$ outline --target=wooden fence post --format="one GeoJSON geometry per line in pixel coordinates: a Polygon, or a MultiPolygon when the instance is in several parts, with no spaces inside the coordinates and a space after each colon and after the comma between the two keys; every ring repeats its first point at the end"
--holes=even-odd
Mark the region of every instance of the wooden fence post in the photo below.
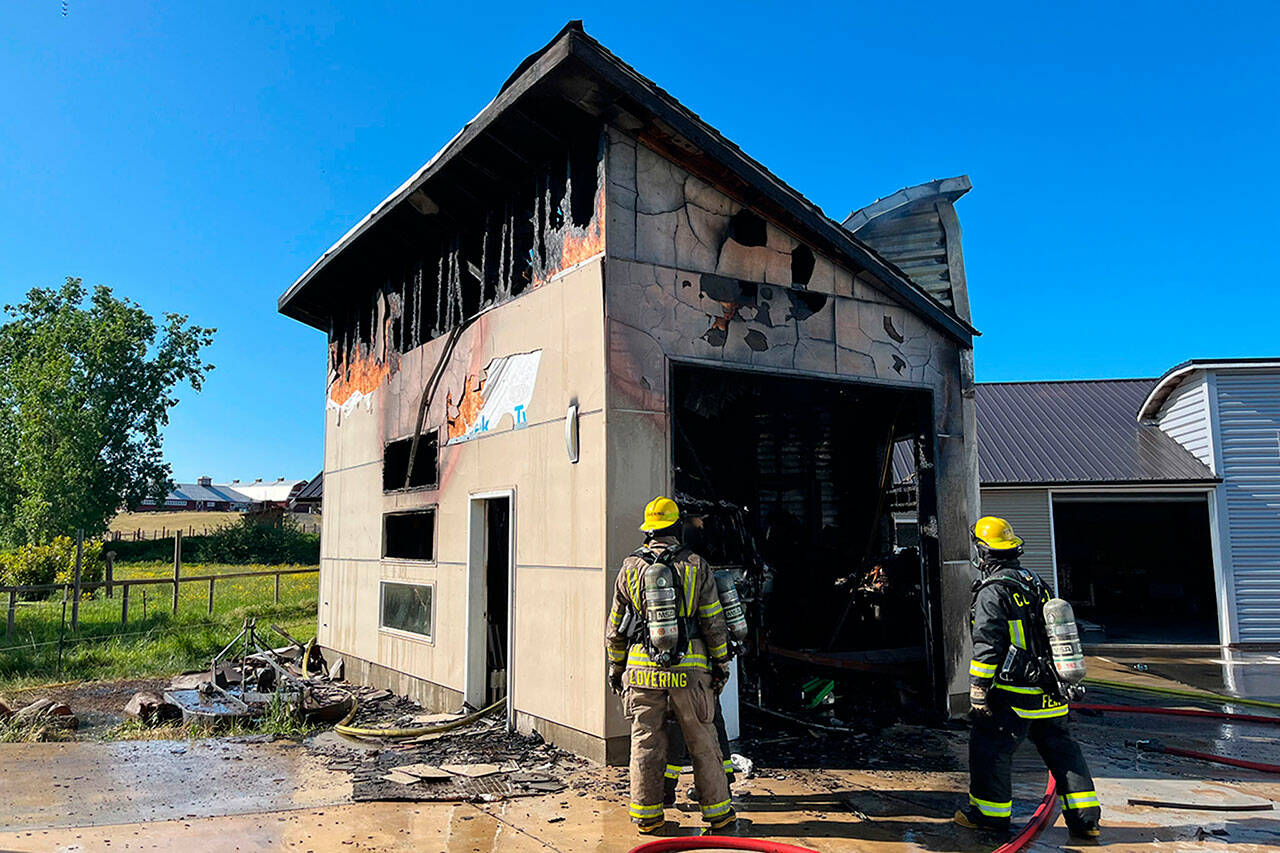
{"type": "Polygon", "coordinates": [[[122,598],[121,621],[121,625],[127,625],[128,616],[129,596],[130,584],[126,583],[122,585],[122,598]]]}
{"type": "Polygon", "coordinates": [[[180,584],[180,578],[182,558],[182,534],[180,530],[175,530],[174,537],[173,578],[173,592],[172,613],[176,616],[178,612],[180,584]]]}
{"type": "Polygon", "coordinates": [[[108,551],[105,555],[105,594],[108,599],[113,598],[114,568],[114,562],[117,555],[116,551],[108,551]]]}
{"type": "Polygon", "coordinates": [[[9,592],[6,627],[6,639],[8,639],[14,628],[16,613],[16,600],[17,592],[16,588],[11,588],[9,592]]]}
{"type": "Polygon", "coordinates": [[[214,594],[215,578],[210,576],[209,580],[208,601],[208,615],[212,616],[214,609],[214,594]]]}
{"type": "Polygon", "coordinates": [[[83,555],[83,529],[79,529],[77,533],[74,575],[71,629],[73,633],[78,632],[78,620],[81,592],[81,582],[83,555]]]}
{"type": "Polygon", "coordinates": [[[279,572],[275,573],[274,586],[274,603],[278,605],[280,602],[281,576],[279,572]]]}

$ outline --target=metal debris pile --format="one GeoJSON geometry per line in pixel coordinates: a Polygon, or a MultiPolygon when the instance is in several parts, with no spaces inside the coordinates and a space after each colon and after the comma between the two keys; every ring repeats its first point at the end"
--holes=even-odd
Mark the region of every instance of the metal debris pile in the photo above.
{"type": "MultiPolygon", "coordinates": [[[[544,742],[537,733],[526,735],[508,731],[502,718],[489,717],[449,731],[396,740],[354,740],[330,731],[309,739],[310,749],[328,758],[329,768],[353,774],[353,798],[357,801],[485,801],[558,793],[566,788],[563,777],[588,765],[586,761],[544,742]]],[[[386,690],[352,688],[359,698],[359,711],[354,722],[365,728],[402,728],[443,725],[463,718],[467,713],[430,714],[415,702],[386,690]]]]}
{"type": "Polygon", "coordinates": [[[246,618],[240,633],[212,659],[210,671],[184,675],[175,679],[151,716],[144,711],[148,704],[155,705],[153,697],[138,695],[131,704],[139,704],[138,718],[161,717],[166,706],[177,707],[185,723],[199,722],[217,725],[259,716],[274,702],[284,702],[309,722],[336,721],[349,709],[350,693],[312,676],[326,673],[323,660],[313,652],[314,642],[304,645],[273,624],[271,628],[291,643],[276,649],[264,646],[257,632],[256,619],[246,618]]]}

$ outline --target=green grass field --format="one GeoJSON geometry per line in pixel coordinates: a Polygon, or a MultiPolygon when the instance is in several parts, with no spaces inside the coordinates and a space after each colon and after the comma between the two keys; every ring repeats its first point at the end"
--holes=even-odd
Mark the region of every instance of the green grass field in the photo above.
{"type": "MultiPolygon", "coordinates": [[[[256,616],[264,642],[282,646],[287,642],[269,629],[273,622],[304,642],[315,634],[318,574],[283,575],[280,604],[274,604],[274,576],[215,581],[214,613],[208,614],[208,583],[182,583],[177,616],[172,615],[172,586],[134,586],[130,592],[128,624],[120,623],[122,595],[118,587],[112,600],[101,590],[81,602],[79,632],[70,632],[71,602],[67,602],[67,626],[60,668],[57,658],[62,612],[62,598],[18,604],[13,634],[0,641],[0,691],[55,681],[158,677],[207,666],[211,658],[238,633],[245,616],[256,616]]],[[[167,563],[117,565],[115,579],[171,577],[172,569],[167,563]]],[[[184,565],[183,578],[248,571],[263,572],[284,567],[231,565],[184,565]]]]}

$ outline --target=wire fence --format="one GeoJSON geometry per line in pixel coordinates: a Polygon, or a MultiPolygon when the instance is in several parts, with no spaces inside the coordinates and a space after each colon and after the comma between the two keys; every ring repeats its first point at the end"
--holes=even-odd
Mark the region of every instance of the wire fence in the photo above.
{"type": "MultiPolygon", "coordinates": [[[[241,579],[270,579],[274,604],[280,604],[282,577],[317,574],[319,567],[292,567],[261,571],[230,572],[216,574],[180,575],[180,565],[175,564],[172,577],[160,577],[115,579],[111,567],[105,580],[98,582],[70,582],[38,585],[0,586],[0,600],[7,599],[5,637],[6,641],[14,634],[20,600],[25,606],[30,599],[39,596],[45,600],[31,603],[49,606],[52,595],[61,592],[61,601],[65,604],[78,588],[81,597],[101,589],[108,601],[119,597],[119,624],[127,625],[131,615],[131,602],[135,619],[138,607],[142,607],[144,615],[148,604],[146,590],[158,586],[170,595],[153,597],[154,606],[160,605],[165,597],[173,615],[178,614],[183,584],[197,584],[207,587],[207,596],[200,596],[206,602],[207,614],[212,615],[215,609],[218,584],[241,579]]],[[[74,610],[72,630],[78,630],[78,605],[74,610]]],[[[24,644],[24,648],[31,648],[34,644],[24,644]]]]}
{"type": "MultiPolygon", "coordinates": [[[[213,534],[223,527],[225,523],[178,526],[171,527],[164,525],[157,528],[136,528],[132,530],[111,530],[104,536],[106,542],[157,540],[173,538],[177,532],[185,536],[203,536],[213,534]]],[[[295,522],[302,533],[317,534],[321,533],[321,522],[295,522]]]]}

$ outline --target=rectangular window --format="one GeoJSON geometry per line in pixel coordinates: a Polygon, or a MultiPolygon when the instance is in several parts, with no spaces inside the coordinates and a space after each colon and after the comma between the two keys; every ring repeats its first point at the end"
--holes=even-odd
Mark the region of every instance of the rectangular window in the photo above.
{"type": "Polygon", "coordinates": [[[438,485],[438,430],[432,430],[421,435],[413,465],[413,470],[406,485],[412,437],[387,443],[384,448],[383,479],[383,491],[392,491],[405,489],[434,487],[438,485]]]}
{"type": "Polygon", "coordinates": [[[434,586],[430,584],[417,584],[397,582],[381,582],[380,627],[421,635],[429,639],[433,639],[433,608],[434,586]]]}
{"type": "Polygon", "coordinates": [[[384,540],[383,556],[389,558],[429,561],[434,559],[434,530],[435,508],[428,509],[384,514],[384,540]]]}

